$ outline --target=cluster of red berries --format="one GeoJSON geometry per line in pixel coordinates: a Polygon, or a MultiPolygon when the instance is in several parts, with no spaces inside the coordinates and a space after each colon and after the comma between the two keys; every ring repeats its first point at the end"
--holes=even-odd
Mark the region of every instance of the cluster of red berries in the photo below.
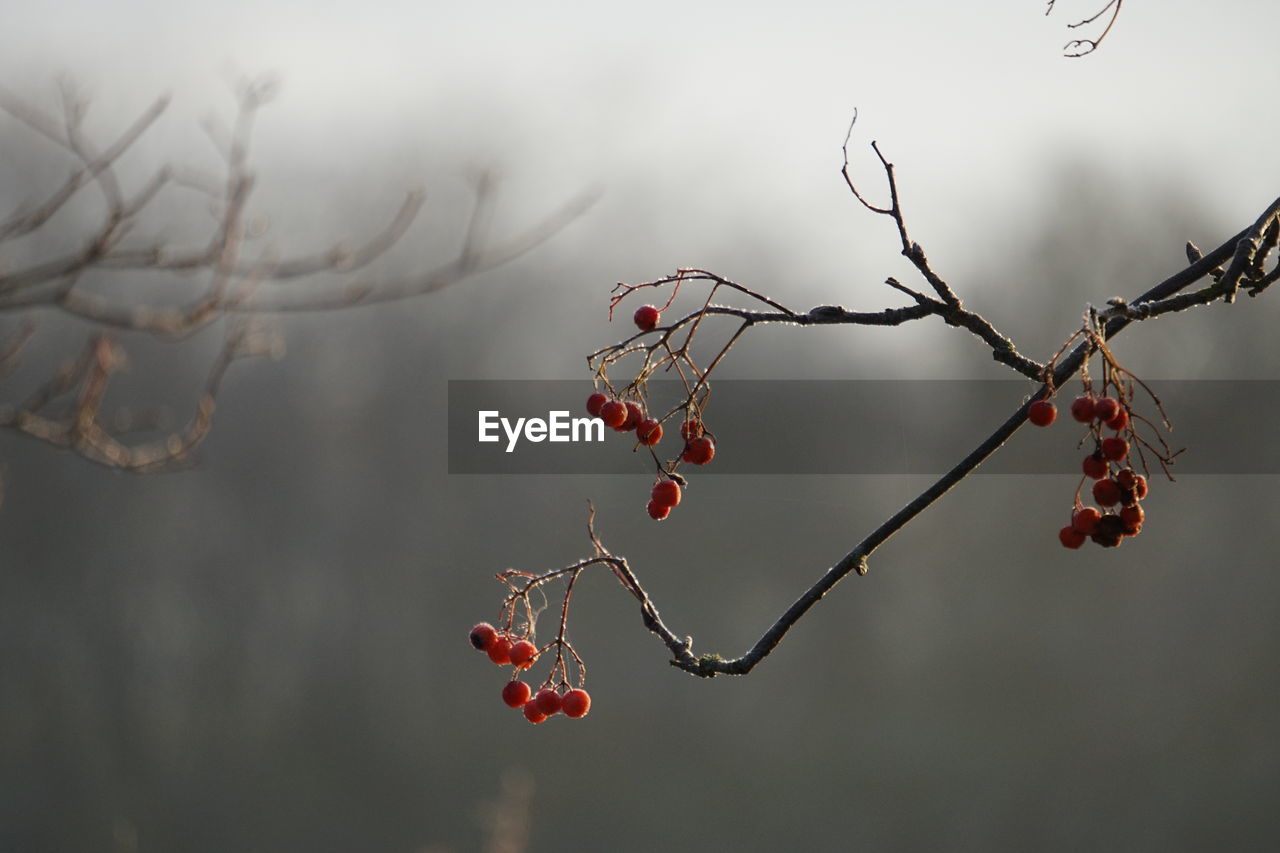
{"type": "MultiPolygon", "coordinates": [[[[601,392],[594,392],[587,398],[586,407],[587,413],[599,418],[608,426],[618,432],[634,431],[640,444],[653,448],[663,437],[663,425],[655,419],[647,416],[638,402],[612,399],[601,392]]],[[[708,464],[715,456],[715,445],[713,439],[707,435],[700,421],[695,418],[684,421],[679,432],[685,443],[679,458],[684,462],[699,466],[708,464]]],[[[681,483],[669,476],[660,478],[653,488],[647,508],[648,514],[655,520],[665,519],[681,499],[681,483]]]]}
{"type": "Polygon", "coordinates": [[[533,666],[540,653],[533,643],[525,639],[513,640],[504,632],[500,632],[491,624],[485,622],[474,625],[468,637],[473,647],[486,653],[492,662],[499,665],[512,665],[515,669],[512,679],[502,689],[502,700],[511,708],[521,708],[526,719],[533,724],[542,723],[549,717],[562,712],[569,718],[581,718],[589,712],[591,703],[590,695],[582,688],[570,689],[562,693],[548,682],[535,694],[527,683],[519,680],[519,673],[533,666]]]}
{"type": "MultiPolygon", "coordinates": [[[[1126,430],[1132,435],[1130,414],[1125,401],[1114,397],[1083,394],[1071,403],[1070,412],[1073,419],[1089,426],[1095,449],[1083,459],[1081,487],[1088,480],[1094,481],[1091,491],[1094,502],[1103,510],[1082,504],[1078,487],[1070,524],[1059,530],[1059,540],[1067,548],[1078,549],[1089,539],[1105,547],[1116,547],[1127,536],[1135,536],[1141,531],[1145,514],[1140,502],[1148,493],[1147,479],[1127,464],[1131,443],[1119,433],[1126,430]],[[1102,437],[1102,428],[1114,431],[1114,435],[1102,437]]],[[[1028,408],[1028,419],[1037,426],[1047,426],[1056,420],[1057,409],[1049,399],[1034,401],[1028,408]]]]}
{"type": "Polygon", "coordinates": [[[612,399],[600,392],[594,392],[587,398],[586,409],[593,417],[599,417],[605,425],[618,432],[635,432],[640,443],[646,446],[653,446],[661,440],[663,433],[662,425],[655,419],[646,416],[640,404],[634,401],[623,401],[612,399]]]}

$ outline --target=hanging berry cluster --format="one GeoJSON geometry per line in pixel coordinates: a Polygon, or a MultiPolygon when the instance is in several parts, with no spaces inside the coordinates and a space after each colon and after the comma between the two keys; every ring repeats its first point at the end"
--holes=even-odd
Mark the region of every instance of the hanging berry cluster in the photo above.
{"type": "Polygon", "coordinates": [[[640,332],[620,343],[592,354],[588,361],[595,375],[597,389],[586,400],[586,411],[619,433],[635,432],[635,450],[647,449],[658,471],[645,511],[655,520],[666,519],[674,507],[680,504],[687,482],[677,471],[680,464],[703,466],[712,461],[716,453],[716,438],[706,427],[701,416],[710,393],[709,376],[749,322],[740,328],[703,370],[694,362],[689,349],[704,317],[722,310],[710,303],[711,295],[721,286],[733,288],[773,306],[769,300],[728,281],[717,278],[700,310],[662,327],[662,313],[670,306],[686,278],[704,278],[707,274],[690,270],[662,280],[638,285],[618,284],[610,303],[610,316],[624,298],[640,288],[673,285],[668,301],[661,307],[646,303],[634,311],[633,322],[640,332]],[[647,380],[660,371],[673,373],[684,385],[685,396],[659,418],[648,413],[647,380]],[[614,387],[608,376],[609,368],[632,354],[644,357],[633,379],[621,387],[614,387]],[[657,447],[664,437],[664,426],[679,420],[680,451],[667,458],[660,457],[657,447]],[[679,331],[681,341],[672,340],[679,331]]]}
{"type": "MultiPolygon", "coordinates": [[[[1140,502],[1148,495],[1148,455],[1156,460],[1170,481],[1174,480],[1168,469],[1180,451],[1172,451],[1160,431],[1172,429],[1159,398],[1145,383],[1121,366],[1107,346],[1097,313],[1092,308],[1083,328],[1069,339],[1045,370],[1050,379],[1055,362],[1072,343],[1082,336],[1089,349],[1081,369],[1082,391],[1068,407],[1072,419],[1087,426],[1087,432],[1078,446],[1088,450],[1081,463],[1082,477],[1075,491],[1070,523],[1060,529],[1058,536],[1063,547],[1078,549],[1089,539],[1104,547],[1115,547],[1141,532],[1146,515],[1140,502]],[[1140,388],[1150,397],[1160,415],[1160,427],[1134,410],[1135,389],[1140,388]],[[1095,352],[1101,356],[1103,375],[1101,386],[1096,391],[1088,369],[1089,357],[1095,352]],[[1080,495],[1090,483],[1089,495],[1096,506],[1085,504],[1080,495]],[[1144,473],[1140,474],[1133,467],[1134,456],[1144,473]]],[[[1047,395],[1028,406],[1027,418],[1036,426],[1047,427],[1057,419],[1057,407],[1047,395]]]]}
{"type": "Polygon", "coordinates": [[[538,724],[559,713],[574,719],[586,716],[591,706],[591,698],[585,688],[586,670],[584,662],[568,639],[568,616],[574,587],[581,573],[593,565],[605,565],[643,607],[652,607],[624,559],[611,554],[596,537],[593,526],[594,512],[592,508],[588,515],[588,532],[596,555],[565,567],[538,574],[512,569],[501,572],[495,576],[507,587],[497,626],[488,622],[477,623],[469,632],[471,646],[487,655],[495,665],[512,667],[511,678],[501,691],[501,699],[508,707],[520,709],[529,723],[538,724]],[[559,580],[565,580],[556,637],[541,647],[536,643],[536,627],[539,615],[548,607],[547,586],[559,580]],[[536,690],[521,678],[541,661],[552,659],[548,673],[536,690]],[[571,668],[576,677],[570,680],[571,668]]]}

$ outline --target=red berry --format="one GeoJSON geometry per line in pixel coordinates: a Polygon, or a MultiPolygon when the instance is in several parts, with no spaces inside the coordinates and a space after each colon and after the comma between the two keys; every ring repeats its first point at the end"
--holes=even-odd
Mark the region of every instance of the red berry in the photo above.
{"type": "Polygon", "coordinates": [[[1107,514],[1102,517],[1091,536],[1094,542],[1105,547],[1115,547],[1119,545],[1124,537],[1124,525],[1120,518],[1113,514],[1107,514]]]}
{"type": "Polygon", "coordinates": [[[703,427],[700,421],[696,419],[691,419],[682,423],[680,431],[681,436],[687,443],[702,436],[703,432],[703,427]]]}
{"type": "Polygon", "coordinates": [[[681,490],[679,485],[676,481],[669,479],[662,479],[654,485],[651,494],[651,502],[656,505],[669,508],[678,505],[681,499],[681,490]]]}
{"type": "Polygon", "coordinates": [[[615,431],[624,432],[633,431],[644,417],[644,413],[639,404],[633,401],[629,401],[625,403],[625,416],[624,420],[621,424],[614,427],[615,431]]]}
{"type": "Polygon", "coordinates": [[[648,446],[652,446],[658,443],[662,437],[663,431],[661,424],[655,419],[651,418],[647,418],[640,421],[636,428],[637,437],[641,443],[648,446]]]}
{"type": "Polygon", "coordinates": [[[1121,489],[1114,480],[1108,479],[1097,480],[1093,487],[1092,493],[1095,500],[1100,506],[1107,507],[1113,506],[1121,501],[1121,489]]]}
{"type": "Polygon", "coordinates": [[[509,654],[510,662],[518,669],[526,669],[530,667],[536,659],[538,655],[537,647],[532,643],[526,640],[522,640],[515,643],[512,647],[509,654]]]}
{"type": "Polygon", "coordinates": [[[1107,461],[1100,456],[1097,452],[1084,458],[1082,465],[1083,473],[1088,477],[1092,479],[1099,480],[1107,475],[1109,468],[1107,461]]]}
{"type": "Polygon", "coordinates": [[[1129,449],[1129,445],[1127,441],[1120,437],[1116,436],[1103,439],[1101,443],[1101,450],[1102,454],[1106,459],[1116,461],[1122,460],[1128,455],[1129,449]]]}
{"type": "Polygon", "coordinates": [[[531,723],[536,725],[545,721],[548,717],[538,707],[536,700],[530,700],[523,705],[523,712],[526,719],[531,723]]]}
{"type": "Polygon", "coordinates": [[[1093,507],[1082,507],[1073,513],[1071,526],[1077,531],[1084,535],[1091,534],[1101,518],[1102,514],[1099,510],[1093,507]]]}
{"type": "Polygon", "coordinates": [[[567,692],[563,697],[561,703],[561,708],[564,714],[571,718],[581,718],[589,712],[591,701],[589,694],[584,689],[574,689],[567,692]]]}
{"type": "Polygon", "coordinates": [[[1131,468],[1125,468],[1117,473],[1115,477],[1117,483],[1122,489],[1129,490],[1134,489],[1138,476],[1131,468]]]}
{"type": "Polygon", "coordinates": [[[596,417],[600,416],[601,409],[609,399],[605,394],[597,392],[591,394],[588,398],[586,404],[586,409],[591,416],[596,417]]]}
{"type": "Polygon", "coordinates": [[[474,648],[481,651],[487,651],[498,638],[498,634],[495,628],[490,624],[486,622],[482,622],[475,625],[471,630],[469,634],[469,639],[474,648]]]}
{"type": "Polygon", "coordinates": [[[1072,403],[1070,409],[1073,418],[1079,422],[1088,423],[1092,421],[1094,417],[1094,399],[1088,395],[1077,397],[1072,403]]]}
{"type": "Polygon", "coordinates": [[[715,457],[715,446],[710,438],[703,436],[688,442],[682,454],[682,460],[688,463],[698,465],[705,465],[715,457]]]}
{"type": "Polygon", "coordinates": [[[1136,535],[1141,529],[1145,516],[1142,506],[1136,505],[1124,507],[1120,511],[1119,516],[1124,526],[1126,535],[1136,535]]]}
{"type": "Polygon", "coordinates": [[[1045,427],[1053,423],[1057,416],[1056,406],[1048,400],[1037,400],[1031,404],[1028,410],[1028,418],[1033,425],[1041,427],[1045,427]]]}
{"type": "Polygon", "coordinates": [[[512,708],[519,708],[529,701],[531,694],[531,688],[526,684],[518,680],[512,680],[505,685],[502,691],[502,698],[505,704],[512,708]]]}
{"type": "Polygon", "coordinates": [[[660,505],[651,499],[647,505],[647,511],[651,518],[655,520],[662,520],[669,516],[671,507],[666,505],[660,505]]]}
{"type": "Polygon", "coordinates": [[[510,663],[510,655],[512,648],[512,644],[510,640],[502,635],[497,638],[487,649],[487,654],[492,662],[498,665],[506,665],[510,663]]]}
{"type": "Polygon", "coordinates": [[[657,326],[660,316],[660,312],[655,306],[649,305],[644,305],[637,309],[634,314],[633,319],[638,328],[645,332],[650,331],[657,326]]]}
{"type": "Polygon", "coordinates": [[[1118,401],[1114,398],[1108,397],[1104,397],[1094,402],[1093,414],[1096,419],[1102,421],[1109,421],[1116,417],[1122,409],[1118,401]]]}
{"type": "Polygon", "coordinates": [[[1105,422],[1107,427],[1118,432],[1126,428],[1129,422],[1129,414],[1122,408],[1114,418],[1109,419],[1105,422]]]}
{"type": "Polygon", "coordinates": [[[1148,491],[1147,479],[1142,475],[1138,475],[1135,480],[1133,490],[1136,497],[1139,501],[1146,498],[1148,491]]]}
{"type": "Polygon", "coordinates": [[[1068,525],[1062,528],[1059,533],[1059,537],[1061,544],[1070,549],[1077,549],[1081,547],[1087,538],[1085,534],[1068,525]]]}
{"type": "Polygon", "coordinates": [[[560,694],[550,687],[539,690],[534,700],[539,710],[546,716],[551,716],[559,712],[561,709],[562,702],[560,694]]]}
{"type": "Polygon", "coordinates": [[[615,429],[624,423],[627,418],[628,412],[626,405],[619,401],[611,400],[602,405],[600,411],[599,416],[605,425],[615,429]]]}

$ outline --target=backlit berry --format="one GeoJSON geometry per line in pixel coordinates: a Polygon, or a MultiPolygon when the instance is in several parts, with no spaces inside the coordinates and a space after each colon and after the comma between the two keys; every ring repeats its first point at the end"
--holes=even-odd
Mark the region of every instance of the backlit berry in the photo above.
{"type": "Polygon", "coordinates": [[[529,701],[531,694],[531,688],[523,682],[514,680],[507,683],[502,690],[502,698],[505,704],[512,708],[519,708],[529,701]]]}
{"type": "Polygon", "coordinates": [[[644,305],[637,309],[633,317],[635,324],[643,331],[651,331],[657,326],[660,316],[660,312],[655,306],[649,305],[644,305]]]}
{"type": "Polygon", "coordinates": [[[616,429],[624,423],[628,415],[627,407],[622,402],[614,400],[609,400],[601,406],[599,416],[606,426],[616,429]]]}
{"type": "Polygon", "coordinates": [[[1094,485],[1092,491],[1094,499],[1100,506],[1107,507],[1113,506],[1120,502],[1121,498],[1121,489],[1114,480],[1108,479],[1098,480],[1094,485]]]}
{"type": "Polygon", "coordinates": [[[512,642],[507,638],[499,635],[496,640],[491,644],[487,650],[487,654],[492,662],[498,665],[506,665],[510,663],[510,655],[512,648],[512,642]]]}
{"type": "Polygon", "coordinates": [[[1083,473],[1088,477],[1092,479],[1099,480],[1107,475],[1109,468],[1107,461],[1098,453],[1085,457],[1082,464],[1083,473]]]}
{"type": "Polygon", "coordinates": [[[523,713],[526,719],[531,723],[536,725],[542,723],[547,719],[547,715],[540,710],[535,700],[529,700],[523,706],[523,713]]]}
{"type": "Polygon", "coordinates": [[[568,691],[562,698],[561,709],[566,716],[573,718],[581,718],[589,712],[591,701],[589,694],[581,688],[568,691]]]}
{"type": "Polygon", "coordinates": [[[1093,507],[1082,507],[1074,512],[1072,516],[1072,527],[1083,535],[1091,534],[1101,518],[1102,514],[1099,510],[1093,507]]]}
{"type": "Polygon", "coordinates": [[[469,633],[469,639],[474,648],[481,651],[487,651],[490,647],[498,638],[498,634],[495,628],[490,624],[485,621],[474,626],[469,633]]]}
{"type": "Polygon", "coordinates": [[[681,490],[678,483],[670,479],[663,479],[654,485],[651,494],[651,503],[664,507],[673,507],[679,504],[681,499],[681,490]]]}
{"type": "Polygon", "coordinates": [[[662,437],[663,431],[661,424],[655,419],[651,418],[647,418],[640,421],[636,428],[637,437],[640,442],[648,446],[652,446],[658,443],[662,437]]]}
{"type": "Polygon", "coordinates": [[[609,398],[603,393],[596,392],[591,394],[588,398],[586,404],[586,409],[591,416],[596,417],[600,416],[602,407],[608,402],[609,398]]]}
{"type": "Polygon", "coordinates": [[[1089,396],[1080,396],[1075,399],[1070,406],[1070,410],[1073,418],[1077,421],[1085,423],[1091,422],[1094,417],[1094,399],[1089,396]]]}
{"type": "Polygon", "coordinates": [[[1117,473],[1115,477],[1118,485],[1123,489],[1134,489],[1138,476],[1132,468],[1125,468],[1117,473]]]}
{"type": "Polygon", "coordinates": [[[539,710],[546,716],[551,716],[557,713],[561,710],[562,700],[560,694],[554,689],[548,687],[540,690],[536,695],[534,699],[539,710]]]}
{"type": "Polygon", "coordinates": [[[639,404],[633,401],[627,401],[625,404],[625,417],[622,423],[614,427],[615,431],[624,432],[634,430],[644,417],[643,411],[639,404]]]}
{"type": "Polygon", "coordinates": [[[1102,421],[1109,421],[1116,417],[1121,410],[1119,402],[1115,398],[1105,397],[1095,401],[1093,410],[1093,414],[1096,419],[1102,421]]]}
{"type": "Polygon", "coordinates": [[[1129,414],[1122,408],[1114,417],[1106,421],[1106,425],[1108,428],[1118,432],[1126,428],[1129,422],[1129,414]]]}
{"type": "Polygon", "coordinates": [[[703,427],[700,421],[696,419],[691,419],[682,423],[680,431],[681,436],[687,443],[702,436],[703,432],[703,427]]]}
{"type": "Polygon", "coordinates": [[[1108,460],[1117,461],[1123,460],[1128,454],[1129,450],[1129,445],[1127,441],[1120,437],[1116,436],[1103,439],[1101,443],[1101,451],[1103,456],[1108,460]]]}
{"type": "Polygon", "coordinates": [[[668,517],[672,507],[656,503],[652,498],[647,504],[646,508],[649,516],[655,520],[662,520],[668,517]]]}
{"type": "Polygon", "coordinates": [[[1148,486],[1146,478],[1142,475],[1138,475],[1135,480],[1133,490],[1136,497],[1139,501],[1146,498],[1148,491],[1148,486]]]}
{"type": "Polygon", "coordinates": [[[1062,528],[1059,533],[1059,537],[1061,544],[1070,549],[1077,549],[1081,547],[1087,538],[1085,534],[1068,525],[1062,528]]]}
{"type": "Polygon", "coordinates": [[[522,640],[515,643],[512,647],[509,653],[510,662],[518,669],[526,669],[530,667],[536,659],[538,655],[537,647],[532,643],[526,640],[522,640]]]}
{"type": "Polygon", "coordinates": [[[1145,514],[1141,506],[1136,505],[1123,507],[1118,514],[1124,526],[1125,533],[1129,535],[1136,535],[1141,529],[1144,520],[1145,514]]]}
{"type": "Polygon", "coordinates": [[[715,445],[709,437],[703,436],[689,441],[681,456],[682,460],[688,463],[696,465],[704,465],[711,461],[715,454],[715,445]]]}
{"type": "Polygon", "coordinates": [[[1056,406],[1048,400],[1037,400],[1030,405],[1028,409],[1028,419],[1034,426],[1045,427],[1053,423],[1056,418],[1057,413],[1056,406]]]}

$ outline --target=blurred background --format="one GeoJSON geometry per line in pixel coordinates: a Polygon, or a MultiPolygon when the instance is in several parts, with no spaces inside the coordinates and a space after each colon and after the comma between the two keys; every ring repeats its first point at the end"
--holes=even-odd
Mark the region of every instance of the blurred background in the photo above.
{"type": "MultiPolygon", "coordinates": [[[[1129,4],[1095,56],[1063,59],[1066,25],[1098,11],[1095,2],[961,4],[589,3],[117,2],[14,5],[0,34],[0,84],[52,109],[61,75],[93,99],[88,130],[108,140],[163,91],[174,104],[120,165],[127,180],[166,160],[217,169],[200,121],[232,113],[231,80],[274,72],[282,93],[262,114],[252,159],[260,181],[252,207],[284,256],[371,234],[416,183],[430,192],[423,216],[377,270],[392,276],[432,266],[455,250],[468,213],[468,175],[487,167],[499,176],[495,231],[515,230],[590,187],[601,200],[548,243],[505,267],[418,301],[279,320],[287,357],[234,365],[194,470],[164,476],[122,476],[18,436],[0,434],[0,849],[18,851],[471,851],[510,831],[527,850],[882,849],[1275,849],[1280,771],[1277,477],[1195,475],[1153,484],[1144,534],[1116,550],[1065,551],[1055,542],[1076,478],[975,475],[877,552],[868,577],[847,579],[748,678],[697,680],[673,670],[627,594],[602,571],[578,584],[570,631],[590,670],[591,716],[531,727],[498,700],[505,675],[467,646],[468,627],[498,614],[500,569],[547,570],[586,555],[585,501],[596,503],[598,534],[636,568],[670,626],[703,650],[738,656],[830,564],[930,482],[920,477],[697,475],[694,499],[659,526],[643,515],[644,466],[632,476],[449,476],[445,409],[448,379],[579,379],[587,389],[586,354],[626,334],[606,321],[610,287],[700,265],[802,309],[831,302],[866,311],[903,303],[883,277],[917,285],[890,221],[861,209],[840,180],[841,144],[855,106],[850,171],[871,199],[886,198],[872,139],[895,164],[912,235],[961,296],[1039,360],[1055,352],[1089,301],[1137,294],[1184,265],[1184,240],[1208,250],[1253,221],[1277,194],[1274,34],[1280,10],[1268,2],[1129,4]]],[[[968,334],[929,320],[899,329],[753,330],[724,365],[724,376],[745,379],[980,379],[1009,377],[968,334]]],[[[1144,379],[1278,378],[1273,308],[1267,298],[1188,312],[1124,334],[1116,351],[1144,379]]],[[[213,329],[177,346],[123,335],[134,366],[113,391],[119,401],[163,402],[184,420],[220,339],[213,329]]],[[[70,161],[18,123],[0,115],[0,213],[66,179],[70,161]]],[[[0,400],[19,400],[93,329],[44,311],[23,372],[0,384],[0,400]]],[[[16,269],[77,238],[100,212],[91,195],[2,259],[16,269]]],[[[208,224],[180,194],[151,226],[179,244],[208,224]]],[[[1270,443],[1271,431],[1244,412],[1222,412],[1222,441],[1270,443]]],[[[1047,432],[1014,437],[1071,456],[1072,438],[1047,432]]],[[[748,424],[721,424],[722,453],[748,424]]]]}

